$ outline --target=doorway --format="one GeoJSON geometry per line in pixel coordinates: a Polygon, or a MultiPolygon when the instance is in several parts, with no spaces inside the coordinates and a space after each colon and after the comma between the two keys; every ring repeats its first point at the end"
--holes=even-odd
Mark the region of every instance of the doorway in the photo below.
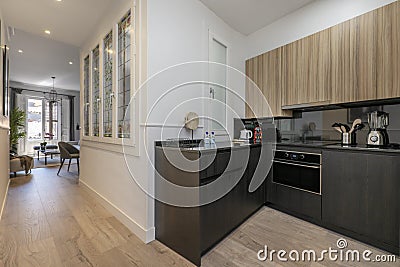
{"type": "Polygon", "coordinates": [[[209,34],[209,61],[220,64],[210,64],[209,71],[209,79],[210,83],[209,88],[209,111],[208,130],[216,132],[217,135],[226,135],[227,115],[226,102],[227,104],[227,75],[228,53],[228,44],[211,32],[209,34]]]}

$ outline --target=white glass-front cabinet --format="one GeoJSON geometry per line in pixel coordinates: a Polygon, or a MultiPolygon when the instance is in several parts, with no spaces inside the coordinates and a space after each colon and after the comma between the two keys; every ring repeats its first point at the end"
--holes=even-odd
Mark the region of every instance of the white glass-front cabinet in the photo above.
{"type": "Polygon", "coordinates": [[[100,95],[100,55],[99,46],[95,46],[97,47],[92,51],[92,108],[92,135],[96,137],[99,137],[100,129],[100,106],[101,102],[100,95]]]}
{"type": "Polygon", "coordinates": [[[90,90],[90,60],[89,55],[84,59],[83,68],[83,75],[84,85],[83,92],[84,90],[84,95],[83,100],[84,98],[83,105],[84,103],[83,112],[84,112],[83,117],[84,122],[83,125],[83,136],[85,137],[89,137],[90,135],[89,129],[90,129],[89,123],[89,118],[90,100],[89,96],[90,90]]]}
{"type": "Polygon", "coordinates": [[[102,37],[100,43],[90,52],[90,56],[85,57],[83,61],[83,139],[108,143],[134,145],[134,131],[136,131],[133,123],[134,113],[136,109],[135,102],[131,103],[136,84],[134,71],[136,62],[135,57],[135,36],[133,14],[130,9],[112,29],[102,37]]]}
{"type": "Polygon", "coordinates": [[[114,60],[113,39],[113,31],[110,31],[106,36],[103,41],[103,138],[113,138],[113,129],[115,129],[113,121],[113,111],[114,95],[113,86],[114,66],[113,62],[114,60]]]}

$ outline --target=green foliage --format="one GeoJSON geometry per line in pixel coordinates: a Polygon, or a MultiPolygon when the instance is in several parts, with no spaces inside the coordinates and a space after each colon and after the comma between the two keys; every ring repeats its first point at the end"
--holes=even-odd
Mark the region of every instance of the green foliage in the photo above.
{"type": "Polygon", "coordinates": [[[10,121],[10,148],[14,150],[20,139],[25,137],[26,135],[25,129],[26,113],[22,110],[20,108],[16,108],[11,112],[10,121]]]}

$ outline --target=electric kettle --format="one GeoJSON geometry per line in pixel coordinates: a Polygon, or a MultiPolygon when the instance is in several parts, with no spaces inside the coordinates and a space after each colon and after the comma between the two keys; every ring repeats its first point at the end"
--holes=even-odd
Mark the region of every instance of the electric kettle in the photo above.
{"type": "Polygon", "coordinates": [[[240,135],[240,139],[244,140],[248,140],[252,138],[253,136],[253,132],[249,130],[245,129],[243,129],[242,131],[241,129],[240,135]]]}

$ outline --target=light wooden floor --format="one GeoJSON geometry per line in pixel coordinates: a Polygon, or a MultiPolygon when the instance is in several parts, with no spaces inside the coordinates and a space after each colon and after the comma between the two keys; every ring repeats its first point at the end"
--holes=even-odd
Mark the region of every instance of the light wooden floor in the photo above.
{"type": "MultiPolygon", "coordinates": [[[[77,183],[76,165],[71,165],[72,173],[68,174],[65,168],[61,173],[61,177],[56,176],[57,168],[34,169],[31,176],[12,179],[3,218],[0,224],[0,266],[114,266],[194,266],[156,240],[146,246],[134,235],[108,212],[77,183]]],[[[336,249],[336,240],[342,236],[268,208],[263,208],[233,233],[202,258],[203,266],[394,266],[399,267],[400,258],[393,264],[342,263],[325,262],[319,263],[300,263],[258,262],[256,253],[266,245],[271,249],[280,250],[280,249],[293,250],[314,249],[318,251],[331,247],[336,249]]],[[[370,249],[376,254],[387,254],[348,238],[349,249],[370,249]]]]}
{"type": "Polygon", "coordinates": [[[31,176],[12,179],[2,220],[0,224],[0,266],[106,266],[120,267],[125,266],[194,266],[168,248],[156,241],[146,245],[134,235],[91,197],[83,188],[78,185],[76,165],[71,165],[71,174],[66,173],[66,166],[61,172],[61,178],[56,175],[58,168],[46,168],[34,169],[31,176]]]}

